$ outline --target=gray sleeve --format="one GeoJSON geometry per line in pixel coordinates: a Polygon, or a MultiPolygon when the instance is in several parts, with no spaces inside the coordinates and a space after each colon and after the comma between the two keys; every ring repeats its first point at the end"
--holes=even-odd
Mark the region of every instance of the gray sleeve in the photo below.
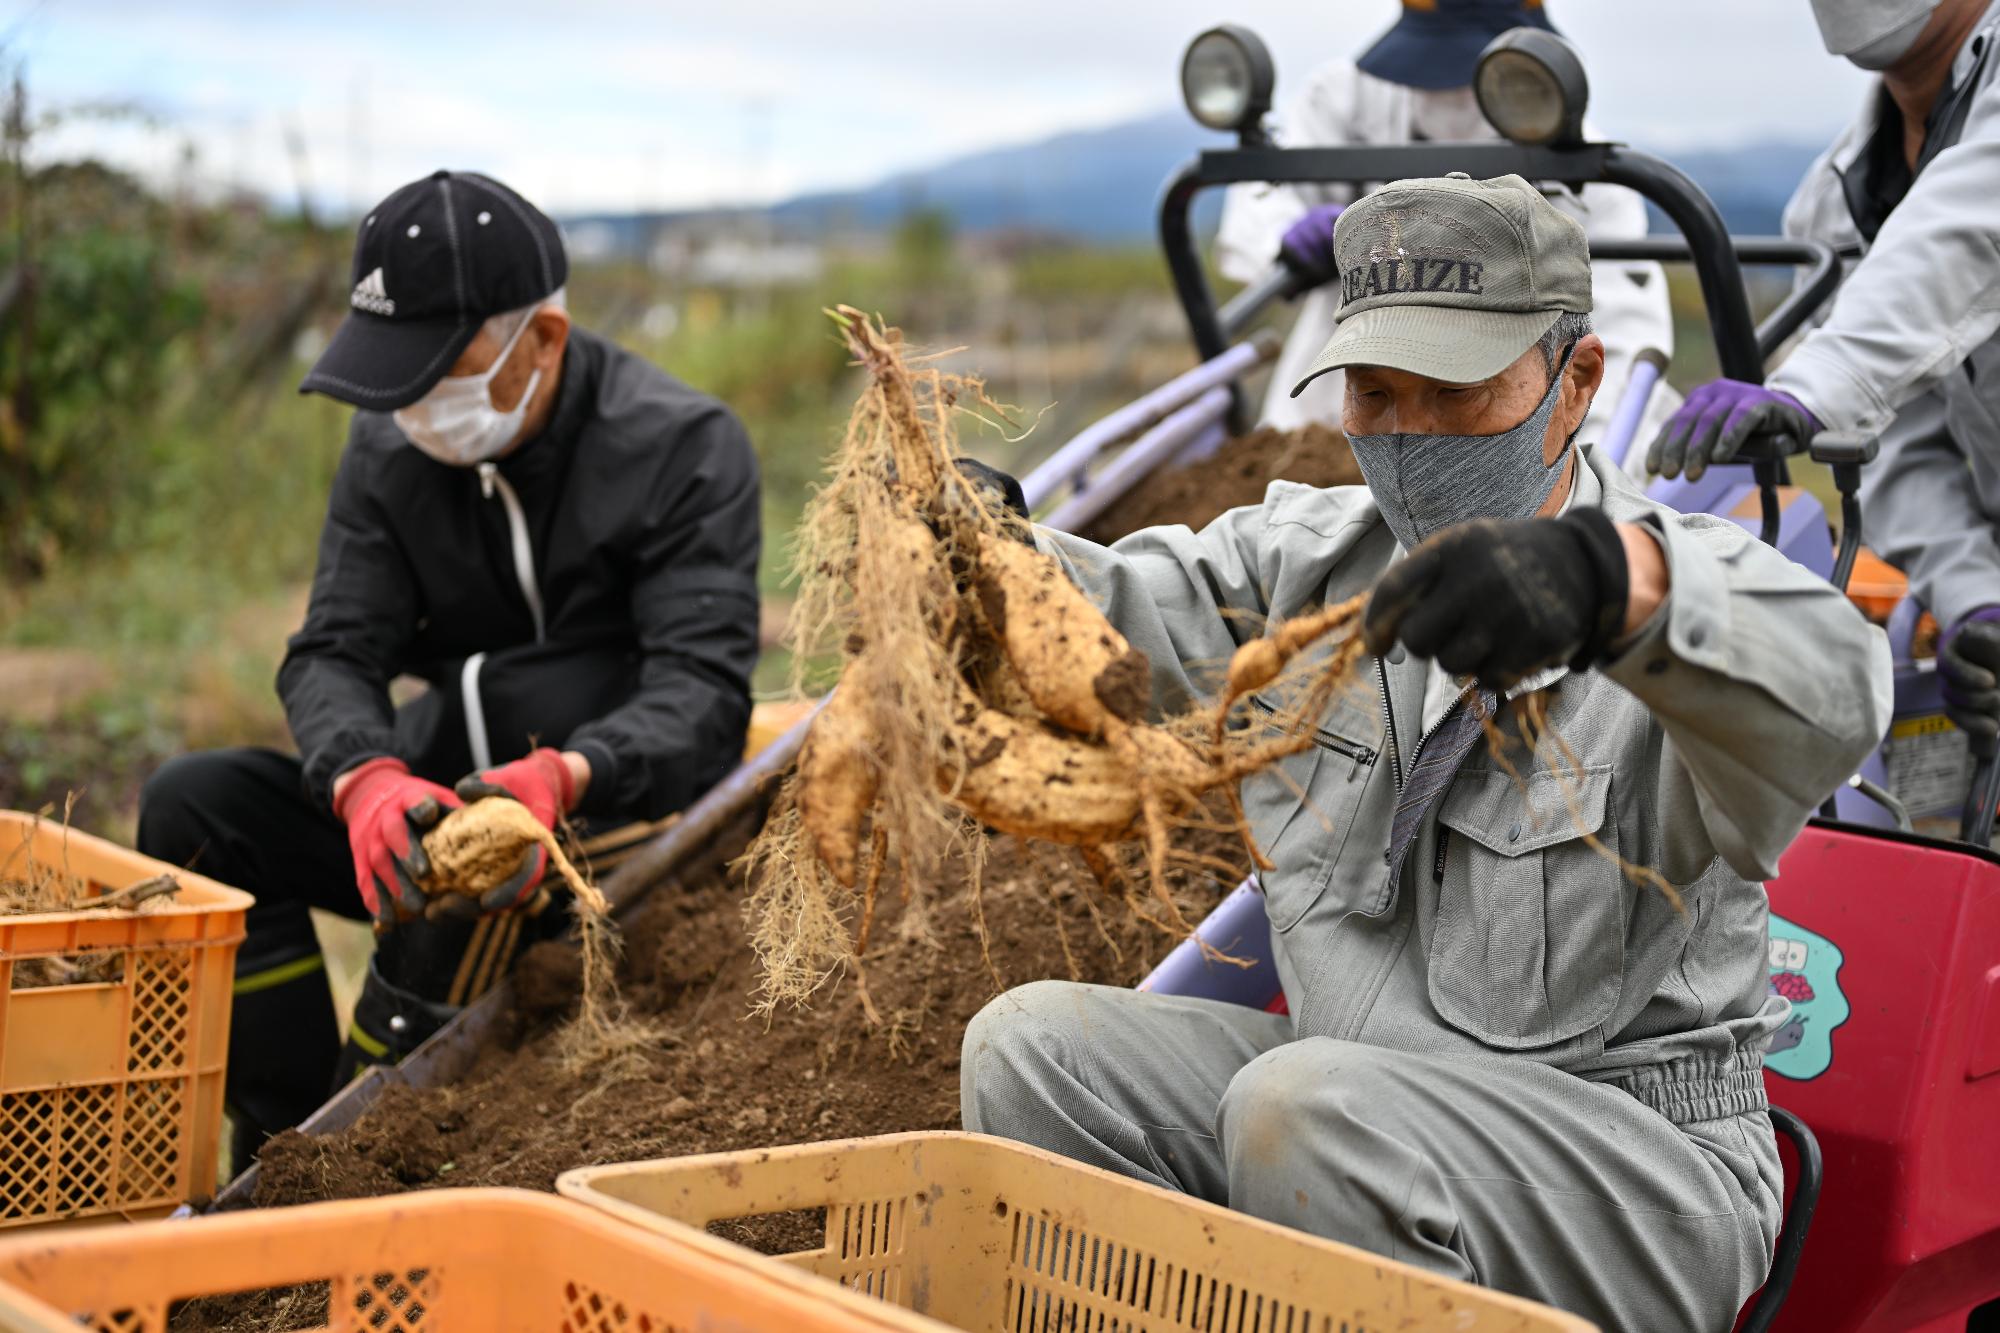
{"type": "Polygon", "coordinates": [[[1994,226],[1993,198],[2000,185],[2000,81],[1979,89],[1962,138],[1930,162],[1885,222],[1869,251],[1846,278],[1823,324],[1805,337],[1769,380],[1771,386],[1795,395],[1829,427],[1875,431],[1886,427],[1900,406],[1935,385],[2000,328],[2000,233],[1994,226]]]}
{"type": "Polygon", "coordinates": [[[1887,640],[1836,589],[1725,520],[1699,515],[1670,519],[1654,514],[1644,524],[1660,543],[1670,570],[1669,600],[1602,671],[1640,699],[1662,724],[1667,742],[1661,820],[1669,845],[1663,852],[1670,879],[1712,845],[1740,875],[1761,879],[1775,874],[1779,857],[1820,802],[1854,772],[1886,731],[1893,698],[1887,640]],[[1683,805],[1706,835],[1672,836],[1683,805]]]}
{"type": "Polygon", "coordinates": [[[1181,711],[1213,690],[1237,645],[1261,634],[1267,584],[1260,566],[1265,520],[1261,505],[1230,510],[1198,533],[1180,525],[1151,528],[1127,536],[1109,548],[1048,528],[1036,528],[1037,548],[1057,559],[1067,574],[1151,663],[1154,707],[1159,714],[1181,711]]]}
{"type": "Polygon", "coordinates": [[[1863,472],[1864,535],[1869,547],[1910,577],[1913,593],[1947,627],[1978,607],[2000,601],[2000,543],[1995,540],[1996,520],[1982,509],[1966,458],[1947,429],[1943,394],[1934,390],[1906,406],[1882,437],[1880,457],[1863,472]]]}

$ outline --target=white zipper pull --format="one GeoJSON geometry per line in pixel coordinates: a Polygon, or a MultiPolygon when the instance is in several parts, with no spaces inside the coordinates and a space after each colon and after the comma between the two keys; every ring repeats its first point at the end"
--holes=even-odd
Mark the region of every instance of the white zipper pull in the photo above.
{"type": "Polygon", "coordinates": [[[532,549],[524,513],[515,491],[493,462],[481,462],[477,468],[483,495],[491,500],[497,487],[508,522],[511,548],[516,577],[533,619],[536,643],[543,642],[545,638],[544,609],[536,578],[532,549]]]}

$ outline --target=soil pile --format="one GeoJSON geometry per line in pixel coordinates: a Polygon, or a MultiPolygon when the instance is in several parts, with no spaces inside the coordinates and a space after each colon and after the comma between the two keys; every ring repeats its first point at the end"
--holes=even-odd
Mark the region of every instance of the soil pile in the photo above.
{"type": "Polygon", "coordinates": [[[1142,527],[1181,523],[1197,531],[1231,508],[1260,503],[1271,480],[1288,480],[1315,487],[1361,484],[1363,479],[1343,433],[1316,423],[1288,432],[1266,426],[1229,442],[1207,458],[1154,473],[1115,503],[1081,534],[1103,544],[1142,527]]]}
{"type": "MultiPolygon", "coordinates": [[[[965,1023],[1003,987],[1050,976],[1130,986],[1172,945],[1167,935],[1109,907],[1083,868],[1055,853],[1026,852],[1010,839],[995,839],[986,868],[983,912],[991,949],[982,951],[971,906],[939,893],[938,912],[918,923],[893,893],[880,903],[865,976],[883,1024],[865,1022],[855,986],[844,982],[807,1010],[781,1010],[768,1022],[751,1017],[759,976],[743,930],[741,885],[727,877],[649,900],[624,925],[628,942],[619,980],[635,1014],[657,1024],[663,1035],[631,1068],[571,1070],[562,1058],[559,1025],[576,1003],[581,967],[574,947],[557,941],[536,946],[515,969],[514,1007],[504,1036],[457,1086],[431,1090],[392,1088],[349,1131],[325,1138],[283,1133],[263,1150],[256,1202],[263,1206],[382,1195],[430,1187],[504,1185],[549,1190],[560,1172],[581,1165],[958,1125],[959,1046],[965,1023]]],[[[1205,878],[1178,885],[1191,915],[1211,907],[1226,886],[1205,878]]],[[[1216,854],[1242,853],[1218,837],[1216,854]]]]}

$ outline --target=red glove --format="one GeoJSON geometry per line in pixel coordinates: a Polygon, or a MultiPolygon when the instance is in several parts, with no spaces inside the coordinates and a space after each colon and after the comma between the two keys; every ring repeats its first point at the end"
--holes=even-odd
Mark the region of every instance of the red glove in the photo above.
{"type": "Polygon", "coordinates": [[[405,915],[423,915],[427,900],[415,882],[429,872],[429,865],[421,843],[422,834],[437,823],[446,810],[459,807],[463,802],[448,789],[412,775],[401,760],[385,757],[369,761],[350,771],[333,811],[347,826],[360,896],[382,930],[395,925],[399,907],[405,915]]]}
{"type": "MultiPolygon", "coordinates": [[[[574,777],[557,751],[544,746],[515,761],[468,776],[456,783],[456,794],[468,802],[495,795],[509,796],[523,804],[545,828],[554,829],[560,816],[575,802],[574,777]]],[[[524,860],[520,870],[482,896],[480,906],[486,913],[504,910],[527,903],[545,875],[548,860],[546,850],[538,845],[524,860]]]]}

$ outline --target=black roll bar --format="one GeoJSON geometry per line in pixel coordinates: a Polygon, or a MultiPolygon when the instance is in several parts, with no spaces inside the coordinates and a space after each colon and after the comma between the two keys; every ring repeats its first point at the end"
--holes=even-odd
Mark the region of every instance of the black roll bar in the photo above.
{"type": "MultiPolygon", "coordinates": [[[[1739,236],[1730,242],[1740,265],[1786,265],[1806,268],[1806,273],[1781,302],[1755,329],[1759,359],[1768,362],[1781,345],[1833,296],[1841,281],[1841,253],[1825,241],[1767,236],[1739,236]]],[[[1643,238],[1591,240],[1591,255],[1594,260],[1676,263],[1692,261],[1690,248],[1682,237],[1647,237],[1643,238]]]]}
{"type": "MultiPolygon", "coordinates": [[[[1373,184],[1459,171],[1478,179],[1508,174],[1574,187],[1598,183],[1627,186],[1660,208],[1679,230],[1700,284],[1722,373],[1731,379],[1762,383],[1764,352],[1751,315],[1737,252],[1712,201],[1688,176],[1664,160],[1619,144],[1590,143],[1564,148],[1487,143],[1346,146],[1313,148],[1241,147],[1204,150],[1167,180],[1158,207],[1158,235],[1199,356],[1207,361],[1226,349],[1228,334],[1203,268],[1191,223],[1191,203],[1202,190],[1244,182],[1373,184]]],[[[1776,487],[1790,477],[1782,454],[1756,458],[1751,464],[1761,492],[1766,535],[1776,537],[1779,516],[1776,487]]],[[[1234,426],[1248,425],[1240,397],[1234,426]]],[[[1806,304],[1797,316],[1801,321],[1813,306],[1806,304]]]]}

